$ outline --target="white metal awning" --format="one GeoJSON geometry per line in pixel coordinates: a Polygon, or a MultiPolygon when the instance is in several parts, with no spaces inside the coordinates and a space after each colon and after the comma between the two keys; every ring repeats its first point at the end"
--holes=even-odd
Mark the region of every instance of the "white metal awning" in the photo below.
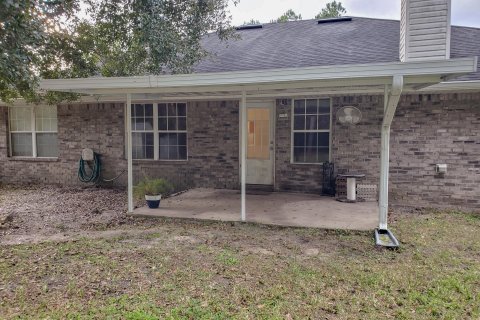
{"type": "MultiPolygon", "coordinates": [[[[401,93],[420,90],[457,76],[477,71],[477,57],[431,61],[399,62],[283,69],[215,73],[132,77],[118,77],[112,78],[100,77],[77,79],[47,79],[41,81],[40,88],[45,90],[80,93],[94,96],[87,99],[119,101],[126,102],[126,115],[128,120],[131,116],[131,101],[156,100],[236,99],[240,100],[240,123],[242,128],[246,128],[247,116],[247,102],[248,98],[269,97],[287,97],[330,94],[383,93],[385,106],[381,131],[381,159],[379,213],[379,229],[387,229],[388,199],[389,145],[390,127],[401,93]]],[[[246,221],[246,129],[240,136],[241,190],[241,220],[246,221]]],[[[133,183],[131,121],[126,121],[127,126],[128,208],[129,212],[133,212],[133,199],[132,195],[133,183]]]]}
{"type": "Polygon", "coordinates": [[[200,98],[204,97],[213,99],[224,98],[241,98],[242,92],[246,92],[247,97],[273,97],[296,94],[301,95],[318,92],[341,93],[382,93],[385,85],[391,85],[393,76],[402,75],[404,79],[404,91],[414,90],[444,81],[448,78],[473,72],[477,70],[477,57],[431,61],[399,62],[311,67],[211,73],[203,73],[129,77],[98,77],[67,79],[45,79],[40,82],[40,89],[45,90],[80,93],[91,95],[110,95],[113,100],[115,95],[131,93],[133,99],[155,99],[168,98],[173,99],[200,98]]]}

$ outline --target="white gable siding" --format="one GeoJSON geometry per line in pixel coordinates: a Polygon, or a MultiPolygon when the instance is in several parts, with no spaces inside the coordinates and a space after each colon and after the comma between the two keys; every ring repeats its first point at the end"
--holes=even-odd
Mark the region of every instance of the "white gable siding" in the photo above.
{"type": "Polygon", "coordinates": [[[448,59],[450,55],[450,16],[451,0],[402,0],[401,12],[399,57],[401,61],[431,60],[448,59]]]}
{"type": "Polygon", "coordinates": [[[400,59],[401,61],[405,61],[406,51],[407,50],[406,45],[406,28],[408,21],[407,23],[406,8],[406,0],[402,0],[401,5],[401,9],[400,30],[400,42],[399,46],[400,54],[400,59]]]}

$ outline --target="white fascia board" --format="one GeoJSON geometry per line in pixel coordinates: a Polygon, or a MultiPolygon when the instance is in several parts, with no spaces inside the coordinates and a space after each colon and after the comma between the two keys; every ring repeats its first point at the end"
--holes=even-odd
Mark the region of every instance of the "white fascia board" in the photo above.
{"type": "Polygon", "coordinates": [[[47,103],[43,101],[44,102],[37,104],[39,103],[28,102],[24,99],[22,98],[18,98],[11,101],[7,102],[0,100],[0,107],[28,107],[45,106],[49,105],[47,103]]]}
{"type": "Polygon", "coordinates": [[[290,83],[301,81],[328,81],[344,79],[376,79],[380,83],[384,83],[386,79],[380,79],[397,75],[403,75],[410,81],[416,76],[460,74],[466,74],[476,71],[477,63],[476,57],[433,61],[417,61],[404,63],[400,62],[329,66],[245,71],[172,75],[129,77],[101,77],[66,79],[45,79],[41,81],[40,88],[44,90],[60,91],[101,92],[111,92],[115,89],[126,91],[137,89],[169,89],[172,93],[180,88],[189,88],[202,87],[206,89],[213,87],[217,90],[225,86],[238,86],[272,84],[285,82],[290,83]]]}
{"type": "MultiPolygon", "coordinates": [[[[255,83],[242,85],[238,85],[192,86],[165,87],[137,88],[107,88],[99,89],[95,88],[87,89],[70,89],[69,92],[73,92],[85,94],[116,94],[128,92],[135,93],[159,93],[163,94],[182,93],[203,93],[232,92],[240,93],[247,90],[247,94],[260,93],[269,90],[277,90],[325,88],[350,87],[366,86],[390,84],[392,77],[380,77],[378,78],[336,79],[327,80],[275,82],[265,83],[255,83]]],[[[434,78],[430,77],[428,83],[437,83],[442,80],[438,76],[434,78]]]]}
{"type": "Polygon", "coordinates": [[[442,82],[423,88],[418,91],[424,92],[428,92],[451,91],[480,91],[480,80],[471,80],[467,81],[454,81],[442,82]]]}
{"type": "MultiPolygon", "coordinates": [[[[379,94],[383,92],[383,88],[360,88],[348,87],[350,88],[330,89],[331,88],[306,91],[290,91],[288,90],[279,92],[249,93],[247,94],[247,98],[281,98],[304,97],[313,97],[346,94],[379,94]]],[[[191,95],[174,95],[152,94],[138,94],[132,93],[132,100],[139,102],[164,101],[168,102],[177,101],[202,101],[207,100],[211,101],[218,100],[222,101],[235,100],[239,100],[242,96],[237,93],[212,95],[195,94],[191,95]]],[[[100,95],[94,95],[80,96],[78,100],[74,102],[71,102],[72,104],[81,103],[103,103],[110,102],[112,103],[125,101],[125,94],[116,94],[106,95],[102,94],[100,95]]],[[[68,104],[68,102],[61,104],[68,104]]]]}

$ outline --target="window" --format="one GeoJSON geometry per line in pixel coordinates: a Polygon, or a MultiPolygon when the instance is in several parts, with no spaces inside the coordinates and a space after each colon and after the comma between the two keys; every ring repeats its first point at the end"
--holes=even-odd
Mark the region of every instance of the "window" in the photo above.
{"type": "Polygon", "coordinates": [[[292,159],[294,163],[321,163],[329,160],[330,132],[330,124],[331,120],[330,109],[330,99],[296,99],[293,104],[292,131],[292,159]]]}
{"type": "Polygon", "coordinates": [[[176,160],[187,160],[187,112],[186,103],[160,103],[156,104],[132,104],[132,151],[134,159],[176,160]]]}
{"type": "Polygon", "coordinates": [[[158,118],[159,140],[159,159],[164,160],[183,160],[187,159],[187,142],[186,119],[186,103],[169,103],[167,104],[163,103],[158,105],[158,118]]]}
{"type": "Polygon", "coordinates": [[[132,107],[132,154],[134,159],[154,159],[154,127],[153,104],[133,104],[132,107]]]}
{"type": "Polygon", "coordinates": [[[10,155],[16,157],[58,157],[57,127],[57,106],[36,106],[34,107],[13,107],[9,108],[10,155]]]}

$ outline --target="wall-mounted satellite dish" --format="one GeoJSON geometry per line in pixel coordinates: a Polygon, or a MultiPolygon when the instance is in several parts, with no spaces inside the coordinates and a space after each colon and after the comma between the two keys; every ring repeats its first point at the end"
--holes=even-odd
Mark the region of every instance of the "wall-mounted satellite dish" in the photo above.
{"type": "Polygon", "coordinates": [[[354,125],[358,123],[359,123],[362,118],[362,114],[360,110],[358,108],[351,106],[345,106],[338,110],[337,114],[337,118],[340,123],[346,125],[354,125]]]}

